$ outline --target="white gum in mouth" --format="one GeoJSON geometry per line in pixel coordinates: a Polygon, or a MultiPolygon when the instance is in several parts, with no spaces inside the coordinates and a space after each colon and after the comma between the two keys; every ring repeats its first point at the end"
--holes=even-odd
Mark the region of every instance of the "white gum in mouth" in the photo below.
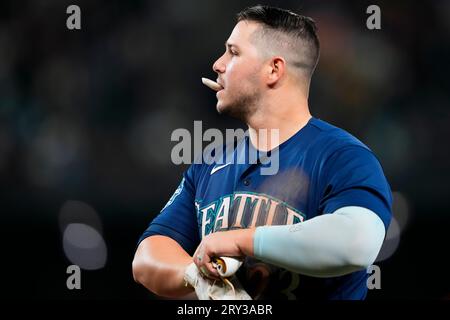
{"type": "Polygon", "coordinates": [[[207,78],[202,78],[202,83],[207,86],[211,89],[215,91],[219,91],[220,90],[224,88],[221,85],[214,81],[207,78]]]}

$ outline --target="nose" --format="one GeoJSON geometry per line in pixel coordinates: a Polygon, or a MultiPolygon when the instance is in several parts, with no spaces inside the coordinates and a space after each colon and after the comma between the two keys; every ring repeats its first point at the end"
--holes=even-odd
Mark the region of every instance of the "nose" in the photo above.
{"type": "Polygon", "coordinates": [[[224,57],[223,55],[217,59],[213,65],[213,69],[216,73],[220,74],[225,72],[225,68],[224,57]]]}

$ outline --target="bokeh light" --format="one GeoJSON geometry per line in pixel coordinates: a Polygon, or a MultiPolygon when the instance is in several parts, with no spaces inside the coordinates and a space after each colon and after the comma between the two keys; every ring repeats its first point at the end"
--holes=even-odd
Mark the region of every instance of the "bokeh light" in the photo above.
{"type": "Polygon", "coordinates": [[[394,254],[398,247],[400,242],[400,237],[401,231],[397,220],[393,217],[390,224],[385,240],[379,253],[375,261],[375,262],[379,262],[385,260],[389,258],[394,254]]]}
{"type": "Polygon", "coordinates": [[[97,230],[88,225],[79,223],[71,223],[65,228],[63,235],[63,247],[65,255],[72,263],[77,265],[81,268],[87,270],[95,270],[103,268],[105,266],[107,259],[107,249],[106,244],[103,238],[97,230]]]}

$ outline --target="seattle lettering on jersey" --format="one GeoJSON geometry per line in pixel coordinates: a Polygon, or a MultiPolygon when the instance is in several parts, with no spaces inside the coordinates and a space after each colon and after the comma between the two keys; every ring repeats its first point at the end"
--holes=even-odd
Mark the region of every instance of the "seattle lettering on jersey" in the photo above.
{"type": "Polygon", "coordinates": [[[221,197],[217,200],[205,206],[201,207],[198,201],[196,201],[197,213],[197,220],[201,228],[201,238],[213,232],[228,230],[254,227],[264,225],[285,225],[303,222],[305,218],[305,214],[290,206],[286,203],[280,200],[265,194],[246,192],[235,192],[235,193],[221,197]]]}

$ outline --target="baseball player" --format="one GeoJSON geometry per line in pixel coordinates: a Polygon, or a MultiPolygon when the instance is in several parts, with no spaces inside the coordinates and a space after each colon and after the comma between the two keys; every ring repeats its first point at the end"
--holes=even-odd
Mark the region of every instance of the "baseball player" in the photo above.
{"type": "Polygon", "coordinates": [[[392,194],[380,164],[370,149],[349,133],[310,115],[308,97],[311,78],[319,58],[319,44],[314,20],[283,9],[265,6],[256,6],[245,9],[237,15],[237,23],[225,44],[226,51],[213,65],[218,81],[203,81],[216,92],[218,112],[238,118],[248,124],[248,133],[231,151],[237,160],[252,148],[261,152],[261,157],[276,149],[280,165],[276,174],[264,175],[260,172],[269,164],[261,159],[253,163],[234,163],[192,164],[185,173],[177,190],[140,238],[133,264],[133,278],[155,294],[167,297],[182,297],[195,291],[199,299],[365,299],[367,292],[367,267],[376,260],[391,219],[392,194]],[[277,144],[263,145],[257,136],[260,129],[278,130],[279,140],[277,144]]]}

